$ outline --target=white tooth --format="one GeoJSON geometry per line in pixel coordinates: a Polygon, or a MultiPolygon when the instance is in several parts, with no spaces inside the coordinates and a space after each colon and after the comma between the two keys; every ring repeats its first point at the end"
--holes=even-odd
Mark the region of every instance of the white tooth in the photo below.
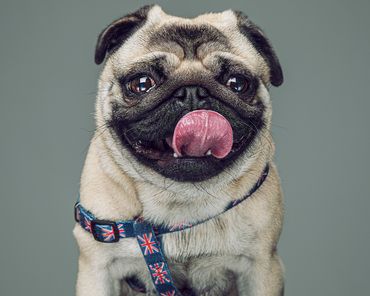
{"type": "Polygon", "coordinates": [[[178,158],[178,156],[175,152],[173,155],[173,157],[178,158]]]}
{"type": "Polygon", "coordinates": [[[206,154],[208,156],[212,154],[211,151],[212,150],[208,150],[206,154]]]}

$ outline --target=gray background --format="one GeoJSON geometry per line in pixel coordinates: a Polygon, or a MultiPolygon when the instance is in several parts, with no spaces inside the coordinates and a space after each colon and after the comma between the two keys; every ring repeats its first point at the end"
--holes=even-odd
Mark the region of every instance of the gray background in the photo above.
{"type": "MultiPolygon", "coordinates": [[[[285,73],[285,85],[272,90],[274,110],[273,133],[277,146],[276,158],[285,192],[286,208],[286,221],[279,248],[286,267],[286,296],[336,295],[369,295],[370,251],[369,216],[370,212],[369,177],[370,126],[368,86],[370,82],[369,1],[310,0],[280,1],[267,0],[233,1],[158,1],[168,13],[190,17],[205,11],[219,11],[229,8],[243,10],[266,31],[276,49],[285,73]]],[[[0,296],[21,295],[33,296],[54,295],[73,295],[77,268],[77,248],[71,233],[73,225],[72,210],[79,188],[79,178],[88,144],[94,128],[93,114],[94,100],[99,69],[93,62],[93,51],[97,35],[110,21],[139,7],[147,1],[27,1],[1,1],[0,14],[0,97],[1,101],[0,116],[1,147],[0,160],[0,296]]]]}

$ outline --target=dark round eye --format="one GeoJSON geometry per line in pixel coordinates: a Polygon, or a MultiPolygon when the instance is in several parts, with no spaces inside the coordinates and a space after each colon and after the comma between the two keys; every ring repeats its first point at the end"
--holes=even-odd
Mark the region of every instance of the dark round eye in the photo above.
{"type": "Polygon", "coordinates": [[[248,81],[244,76],[240,75],[233,75],[231,76],[230,76],[226,84],[232,91],[237,92],[241,92],[247,89],[248,85],[248,81]]]}
{"type": "Polygon", "coordinates": [[[140,94],[141,93],[145,93],[152,89],[155,85],[156,85],[154,80],[149,76],[144,75],[135,78],[128,82],[128,89],[133,92],[136,93],[140,94]]]}

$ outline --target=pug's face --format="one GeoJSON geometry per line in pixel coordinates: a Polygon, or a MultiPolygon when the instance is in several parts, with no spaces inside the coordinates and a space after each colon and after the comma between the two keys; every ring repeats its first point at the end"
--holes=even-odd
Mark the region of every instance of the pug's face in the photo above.
{"type": "Polygon", "coordinates": [[[267,89],[270,84],[277,86],[281,84],[283,80],[280,64],[269,42],[260,29],[256,26],[242,13],[229,10],[222,13],[206,14],[193,19],[185,19],[167,15],[157,6],[145,6],[139,10],[112,23],[99,36],[95,56],[96,63],[100,64],[106,59],[105,65],[100,78],[97,106],[97,124],[107,126],[112,140],[109,144],[115,153],[129,160],[127,164],[137,171],[158,174],[163,177],[183,182],[205,181],[237,165],[241,167],[250,155],[264,148],[257,144],[257,139],[269,129],[271,112],[267,89]]]}

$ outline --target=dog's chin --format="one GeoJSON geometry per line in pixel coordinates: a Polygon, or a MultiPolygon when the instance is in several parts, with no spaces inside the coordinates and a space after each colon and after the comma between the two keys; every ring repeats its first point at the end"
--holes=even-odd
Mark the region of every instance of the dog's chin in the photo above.
{"type": "Polygon", "coordinates": [[[126,147],[129,151],[138,161],[154,170],[163,176],[179,182],[200,182],[211,178],[219,174],[234,162],[244,152],[248,149],[256,135],[251,137],[247,137],[240,141],[234,141],[231,151],[226,157],[219,159],[211,155],[202,156],[202,157],[179,156],[175,155],[174,151],[165,139],[154,141],[148,141],[133,139],[126,135],[120,137],[120,144],[126,147]]]}

